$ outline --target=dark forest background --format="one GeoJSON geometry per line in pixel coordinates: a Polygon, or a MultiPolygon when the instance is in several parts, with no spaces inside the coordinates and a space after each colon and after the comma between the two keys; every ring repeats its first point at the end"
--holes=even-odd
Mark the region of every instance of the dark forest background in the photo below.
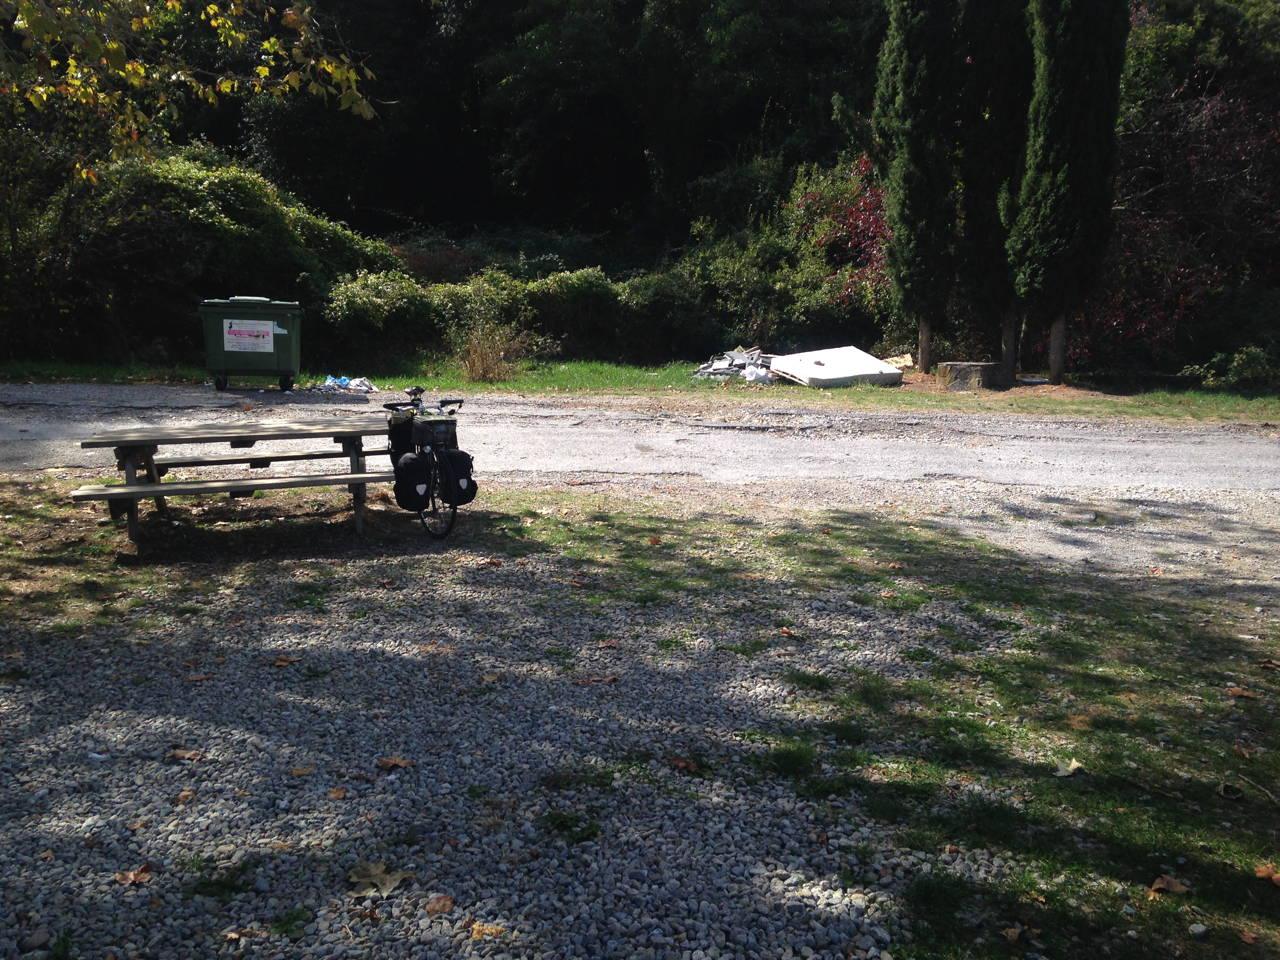
{"type": "MultiPolygon", "coordinates": [[[[0,322],[7,355],[178,360],[199,356],[194,307],[200,298],[245,294],[301,299],[307,310],[307,365],[373,364],[456,349],[476,331],[573,356],[652,362],[695,357],[748,340],[774,350],[848,343],[892,354],[911,347],[915,332],[897,318],[884,278],[882,194],[866,156],[877,56],[887,23],[881,0],[439,0],[317,0],[324,24],[375,74],[363,87],[378,115],[366,121],[313,97],[227,97],[215,106],[187,105],[157,152],[111,159],[108,132],[52,111],[5,115],[0,142],[0,322]],[[99,156],[92,180],[70,173],[85,156],[99,156]]],[[[1208,383],[1264,384],[1280,370],[1280,6],[1272,0],[1151,0],[1133,3],[1121,105],[1114,227],[1102,287],[1071,327],[1070,359],[1077,371],[1180,371],[1192,365],[1208,383]]],[[[992,323],[957,293],[937,334],[940,359],[979,359],[997,354],[992,323]]],[[[217,67],[218,48],[178,31],[187,58],[217,67]]],[[[1042,357],[1041,331],[1028,330],[1023,363],[1042,357]]]]}

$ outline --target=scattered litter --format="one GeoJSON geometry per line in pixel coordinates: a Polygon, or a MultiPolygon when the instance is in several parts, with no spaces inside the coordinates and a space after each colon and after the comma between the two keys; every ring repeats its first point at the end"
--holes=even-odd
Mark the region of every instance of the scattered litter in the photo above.
{"type": "Polygon", "coordinates": [[[901,384],[903,375],[901,370],[855,347],[843,347],[774,357],[770,367],[774,375],[793,380],[807,386],[823,388],[848,386],[857,383],[888,385],[901,384]]]}
{"type": "Polygon", "coordinates": [[[914,361],[910,353],[887,358],[884,362],[889,365],[898,368],[902,370],[914,368],[914,361]]]}
{"type": "Polygon", "coordinates": [[[727,379],[740,376],[754,383],[765,383],[771,380],[768,372],[773,356],[765,354],[757,347],[747,349],[740,346],[732,350],[713,356],[708,362],[701,365],[694,374],[695,378],[727,379]]]}
{"type": "Polygon", "coordinates": [[[764,354],[759,347],[744,348],[740,346],[712,357],[694,373],[696,378],[725,380],[739,376],[751,383],[763,384],[784,378],[812,387],[836,387],[859,383],[894,385],[902,382],[902,367],[911,367],[911,357],[907,355],[893,358],[902,365],[880,360],[852,346],[787,355],[764,354]]]}
{"type": "Polygon", "coordinates": [[[350,378],[346,377],[335,377],[329,374],[323,383],[314,385],[309,388],[313,391],[325,393],[373,393],[378,389],[365,377],[350,378]]]}

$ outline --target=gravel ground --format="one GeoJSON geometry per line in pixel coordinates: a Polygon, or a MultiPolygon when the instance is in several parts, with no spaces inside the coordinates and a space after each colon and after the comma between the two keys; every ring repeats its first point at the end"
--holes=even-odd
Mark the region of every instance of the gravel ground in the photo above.
{"type": "Polygon", "coordinates": [[[0,956],[38,956],[62,930],[85,957],[293,956],[682,957],[887,956],[911,931],[895,900],[906,879],[938,869],[986,879],[1005,866],[982,849],[938,855],[895,848],[890,830],[863,816],[853,798],[799,800],[791,783],[761,775],[752,758],[765,749],[749,735],[793,718],[797,693],[780,678],[784,668],[839,674],[856,666],[904,676],[918,669],[899,655],[940,622],[995,650],[1007,641],[940,602],[908,615],[859,606],[840,593],[807,594],[782,581],[760,583],[728,622],[723,592],[670,604],[585,606],[571,571],[552,555],[502,561],[465,551],[430,570],[416,557],[377,557],[330,565],[322,592],[324,609],[297,609],[297,584],[317,575],[315,563],[260,561],[192,611],[144,600],[120,626],[97,627],[76,640],[5,628],[4,649],[30,670],[30,680],[0,699],[0,848],[9,852],[0,888],[8,912],[0,923],[0,956]],[[365,861],[412,873],[388,897],[350,898],[348,872],[365,861]],[[805,639],[751,658],[723,646],[776,634],[779,609],[805,639]],[[121,873],[146,866],[146,883],[121,883],[121,873]]]}
{"type": "MultiPolygon", "coordinates": [[[[198,956],[309,957],[878,957],[887,960],[913,936],[900,896],[907,881],[933,870],[992,880],[1017,867],[984,850],[914,851],[897,847],[892,828],[862,814],[856,796],[809,799],[759,769],[760,730],[776,730],[805,714],[783,670],[913,676],[920,669],[906,653],[941,626],[995,653],[1013,639],[938,601],[907,614],[858,605],[841,592],[809,593],[781,578],[683,596],[679,602],[586,604],[577,569],[552,553],[503,560],[467,546],[464,525],[450,554],[424,557],[392,552],[247,562],[213,594],[181,607],[145,594],[122,620],[68,635],[47,626],[0,625],[0,651],[25,677],[0,689],[0,957],[184,958],[198,956]],[[350,871],[370,862],[407,873],[387,895],[351,896],[350,871]],[[725,648],[776,632],[780,613],[803,640],[746,657],[725,648]]],[[[669,408],[652,401],[576,403],[503,399],[467,406],[461,433],[489,482],[667,497],[677,524],[682,502],[769,522],[795,509],[856,508],[905,523],[927,518],[1052,562],[1129,570],[1152,565],[1275,605],[1280,534],[1280,458],[1274,429],[1053,422],[1015,418],[669,408]]],[[[103,471],[72,442],[84,432],[150,419],[280,415],[276,399],[226,398],[188,388],[22,388],[0,387],[0,467],[75,478],[103,471]]],[[[350,412],[350,404],[299,398],[318,415],[350,412]]],[[[981,780],[947,785],[954,800],[992,789],[981,780]]]]}

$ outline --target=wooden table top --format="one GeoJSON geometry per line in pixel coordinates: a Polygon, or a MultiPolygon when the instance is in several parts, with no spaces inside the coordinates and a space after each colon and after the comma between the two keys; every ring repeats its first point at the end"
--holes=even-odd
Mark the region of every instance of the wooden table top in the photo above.
{"type": "Polygon", "coordinates": [[[82,441],[81,448],[129,447],[228,442],[328,438],[338,441],[387,433],[386,415],[365,416],[306,421],[282,420],[190,425],[173,427],[145,425],[100,433],[82,441]]]}

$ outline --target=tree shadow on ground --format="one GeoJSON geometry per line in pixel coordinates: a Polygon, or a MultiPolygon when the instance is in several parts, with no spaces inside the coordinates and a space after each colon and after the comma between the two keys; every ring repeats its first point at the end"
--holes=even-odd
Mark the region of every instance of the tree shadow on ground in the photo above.
{"type": "MultiPolygon", "coordinates": [[[[1280,912],[1245,864],[1275,841],[1275,807],[1228,777],[1232,744],[1271,736],[1274,679],[1252,667],[1263,648],[1214,620],[1184,582],[1080,575],[926,527],[893,525],[856,510],[754,520],[689,510],[678,519],[605,497],[513,495],[493,510],[472,510],[444,548],[425,540],[409,515],[376,512],[365,541],[320,501],[244,509],[220,528],[221,508],[149,524],[147,547],[116,572],[151,571],[140,605],[71,633],[36,623],[0,627],[4,653],[18,653],[26,675],[0,688],[5,783],[0,838],[23,858],[24,874],[0,881],[19,921],[32,909],[64,911],[77,944],[117,931],[151,950],[227,950],[224,929],[265,930],[236,944],[250,955],[277,953],[294,933],[302,947],[320,934],[281,922],[291,909],[351,932],[346,944],[398,956],[476,946],[468,918],[506,928],[492,949],[619,956],[668,945],[670,924],[745,927],[768,953],[775,925],[791,946],[820,927],[837,939],[856,927],[846,902],[815,891],[886,889],[918,921],[922,956],[1024,953],[1033,938],[1061,952],[1104,943],[1114,956],[1146,956],[1181,904],[1164,896],[1129,920],[1111,900],[1091,911],[1067,906],[1095,883],[1142,887],[1166,871],[1189,882],[1196,908],[1216,917],[1275,925],[1280,912]],[[372,859],[418,874],[398,896],[368,903],[346,899],[346,870],[372,859]],[[990,879],[952,876],[944,856],[987,847],[1044,875],[1030,897],[1026,869],[990,879]],[[585,876],[597,878],[604,915],[568,919],[557,906],[585,876]],[[422,926],[418,899],[448,891],[459,908],[422,926]],[[112,875],[154,861],[157,879],[135,889],[112,875]],[[891,858],[918,848],[931,866],[892,874],[891,858]],[[1085,750],[1086,773],[1055,778],[1055,761],[1085,750]],[[167,588],[187,579],[202,586],[185,601],[167,588]],[[1223,693],[1242,682],[1262,696],[1256,701],[1223,693]],[[1273,825],[1244,837],[1223,822],[1273,825]],[[1141,941],[1119,936],[1117,924],[1141,926],[1141,941]],[[194,762],[173,757],[174,747],[205,753],[194,762]],[[226,847],[249,854],[239,874],[226,847]],[[596,926],[591,948],[572,938],[596,926]],[[1015,923],[1040,933],[1001,934],[1015,923]]],[[[101,572],[111,558],[39,549],[26,552],[54,570],[101,572]]]]}

